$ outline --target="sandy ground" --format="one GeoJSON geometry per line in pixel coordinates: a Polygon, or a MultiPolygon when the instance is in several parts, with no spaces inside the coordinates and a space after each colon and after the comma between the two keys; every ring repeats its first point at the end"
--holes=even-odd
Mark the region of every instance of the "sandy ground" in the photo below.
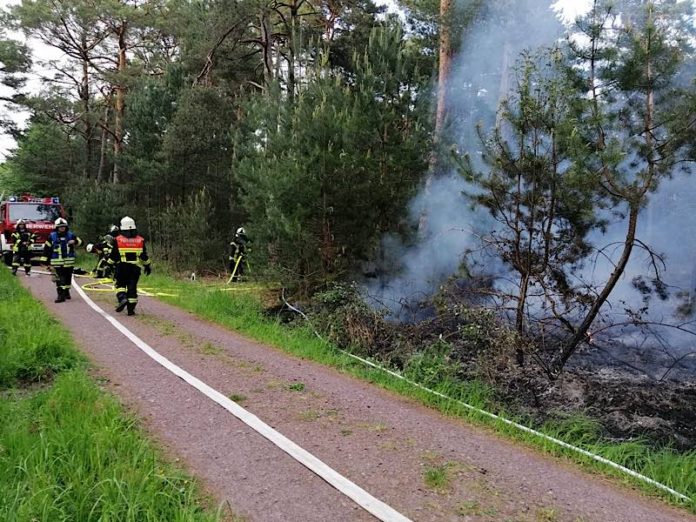
{"type": "MultiPolygon", "coordinates": [[[[575,521],[639,522],[696,521],[694,516],[600,477],[591,475],[562,460],[545,456],[514,442],[504,440],[489,431],[440,414],[414,402],[331,369],[260,344],[151,298],[141,298],[137,317],[116,314],[123,324],[167,358],[235,401],[379,499],[415,521],[575,521]],[[440,477],[439,486],[425,478],[440,477]]],[[[371,515],[196,390],[150,359],[76,295],[68,303],[54,304],[55,290],[48,276],[20,278],[67,328],[109,383],[109,387],[140,419],[151,436],[200,480],[219,503],[228,503],[236,514],[253,521],[350,521],[373,520],[371,515]]],[[[113,296],[98,295],[95,300],[111,314],[113,296]]]]}

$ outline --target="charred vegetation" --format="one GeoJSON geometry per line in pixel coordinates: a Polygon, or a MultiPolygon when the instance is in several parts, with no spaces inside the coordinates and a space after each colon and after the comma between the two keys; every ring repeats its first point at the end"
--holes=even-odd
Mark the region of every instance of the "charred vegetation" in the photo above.
{"type": "MultiPolygon", "coordinates": [[[[693,449],[696,444],[696,419],[692,410],[696,393],[696,381],[693,377],[696,362],[664,353],[657,357],[654,349],[637,350],[626,342],[601,336],[584,345],[560,375],[549,379],[548,362],[563,340],[549,341],[549,336],[538,333],[521,338],[508,318],[492,309],[482,307],[481,289],[490,288],[490,280],[474,281],[454,278],[445,284],[434,298],[419,301],[418,308],[431,310],[429,317],[409,322],[394,321],[387,311],[374,309],[356,285],[339,285],[319,294],[302,308],[320,335],[342,349],[371,358],[399,371],[425,385],[437,388],[444,383],[484,382],[492,391],[490,408],[500,408],[540,425],[551,419],[558,421],[583,415],[597,422],[597,434],[612,440],[645,439],[658,446],[671,445],[684,450],[693,449]],[[522,368],[517,364],[516,351],[522,345],[529,360],[522,368]]],[[[286,319],[305,322],[299,315],[287,313],[286,319]]]]}

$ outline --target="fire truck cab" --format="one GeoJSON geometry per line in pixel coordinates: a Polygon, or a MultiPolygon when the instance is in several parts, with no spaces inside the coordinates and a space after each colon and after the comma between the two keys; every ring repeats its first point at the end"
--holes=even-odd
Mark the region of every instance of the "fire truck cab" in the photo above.
{"type": "Polygon", "coordinates": [[[21,219],[25,221],[28,230],[34,233],[36,237],[32,250],[34,256],[40,256],[43,250],[44,244],[54,227],[54,221],[60,217],[65,217],[65,213],[58,197],[37,197],[27,194],[19,196],[10,196],[0,201],[0,245],[3,259],[6,264],[11,265],[13,253],[12,234],[15,230],[16,222],[21,219]]]}

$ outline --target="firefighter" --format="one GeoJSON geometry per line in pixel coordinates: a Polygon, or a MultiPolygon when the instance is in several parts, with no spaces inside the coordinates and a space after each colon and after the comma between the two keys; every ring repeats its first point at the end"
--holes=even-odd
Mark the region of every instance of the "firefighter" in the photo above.
{"type": "Polygon", "coordinates": [[[88,253],[92,253],[98,257],[97,265],[93,271],[94,275],[98,278],[113,278],[113,265],[108,263],[115,240],[115,238],[119,233],[119,227],[115,225],[112,225],[108,233],[103,236],[99,242],[87,245],[86,249],[88,253]]]}
{"type": "Polygon", "coordinates": [[[120,221],[120,234],[116,236],[110,255],[108,263],[115,266],[114,276],[118,303],[115,309],[120,312],[127,308],[127,316],[135,315],[135,309],[138,301],[137,288],[138,281],[140,277],[142,264],[145,275],[150,275],[151,271],[150,261],[147,252],[144,239],[137,232],[135,221],[127,216],[120,221]]]}
{"type": "Polygon", "coordinates": [[[100,279],[106,278],[110,278],[113,271],[113,266],[109,265],[108,262],[111,247],[106,247],[105,242],[101,241],[95,244],[90,243],[86,247],[86,252],[93,254],[98,258],[96,265],[91,274],[100,279]]]}
{"type": "Polygon", "coordinates": [[[103,237],[103,241],[109,244],[109,246],[112,246],[114,242],[116,237],[118,236],[120,232],[120,228],[116,225],[112,225],[110,228],[108,233],[103,237]]]}
{"type": "Polygon", "coordinates": [[[229,246],[230,248],[228,260],[228,266],[230,274],[230,281],[239,281],[244,272],[247,254],[247,245],[249,241],[244,228],[240,227],[236,231],[235,235],[229,246]]]}
{"type": "Polygon", "coordinates": [[[11,236],[13,244],[13,251],[12,272],[15,276],[20,266],[24,266],[26,275],[29,276],[31,269],[31,248],[35,240],[35,234],[29,231],[24,220],[21,219],[16,222],[15,232],[11,236]]]}
{"type": "Polygon", "coordinates": [[[55,220],[55,229],[49,236],[44,245],[44,255],[42,259],[49,263],[50,267],[53,271],[57,290],[57,296],[56,303],[60,303],[65,301],[71,299],[70,292],[73,271],[75,263],[75,249],[83,244],[82,240],[69,230],[68,222],[62,217],[55,220]]]}

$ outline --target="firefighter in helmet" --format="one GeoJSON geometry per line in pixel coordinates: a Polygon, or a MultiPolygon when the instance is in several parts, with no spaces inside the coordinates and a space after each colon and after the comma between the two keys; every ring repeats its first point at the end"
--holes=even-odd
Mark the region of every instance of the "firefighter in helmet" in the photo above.
{"type": "Polygon", "coordinates": [[[31,248],[35,240],[35,234],[29,231],[24,220],[21,219],[16,222],[15,232],[12,233],[11,238],[13,245],[12,274],[16,275],[19,268],[23,266],[28,277],[31,270],[31,248]]]}
{"type": "Polygon", "coordinates": [[[120,230],[119,226],[115,225],[111,225],[111,226],[108,233],[103,237],[103,241],[108,243],[112,246],[116,238],[119,234],[120,230]]]}
{"type": "Polygon", "coordinates": [[[48,262],[54,273],[54,280],[56,284],[57,292],[57,296],[56,303],[60,303],[71,298],[70,293],[71,284],[75,260],[75,249],[83,244],[82,240],[69,230],[68,222],[62,217],[55,220],[55,229],[49,236],[44,245],[44,253],[43,260],[48,262]]]}
{"type": "Polygon", "coordinates": [[[119,233],[119,227],[115,225],[112,225],[107,233],[95,244],[88,244],[86,248],[87,252],[96,255],[98,258],[97,264],[92,273],[98,278],[113,278],[113,265],[108,263],[115,240],[115,238],[119,233]]]}
{"type": "Polygon", "coordinates": [[[86,252],[93,254],[98,258],[96,265],[91,274],[100,279],[112,277],[111,276],[114,267],[108,264],[108,260],[110,252],[110,247],[106,247],[104,241],[100,241],[94,244],[91,243],[86,246],[86,252]]]}
{"type": "Polygon", "coordinates": [[[145,275],[150,275],[151,271],[150,261],[146,248],[144,238],[138,235],[135,222],[132,218],[126,216],[120,222],[120,234],[115,237],[108,263],[115,266],[114,275],[118,303],[116,307],[116,312],[122,312],[126,307],[128,316],[135,315],[135,310],[138,300],[137,287],[142,265],[145,275]]]}
{"type": "Polygon", "coordinates": [[[243,227],[239,227],[236,231],[235,235],[229,246],[228,267],[230,274],[230,281],[239,281],[244,274],[245,266],[247,263],[247,246],[249,240],[243,227]]]}

